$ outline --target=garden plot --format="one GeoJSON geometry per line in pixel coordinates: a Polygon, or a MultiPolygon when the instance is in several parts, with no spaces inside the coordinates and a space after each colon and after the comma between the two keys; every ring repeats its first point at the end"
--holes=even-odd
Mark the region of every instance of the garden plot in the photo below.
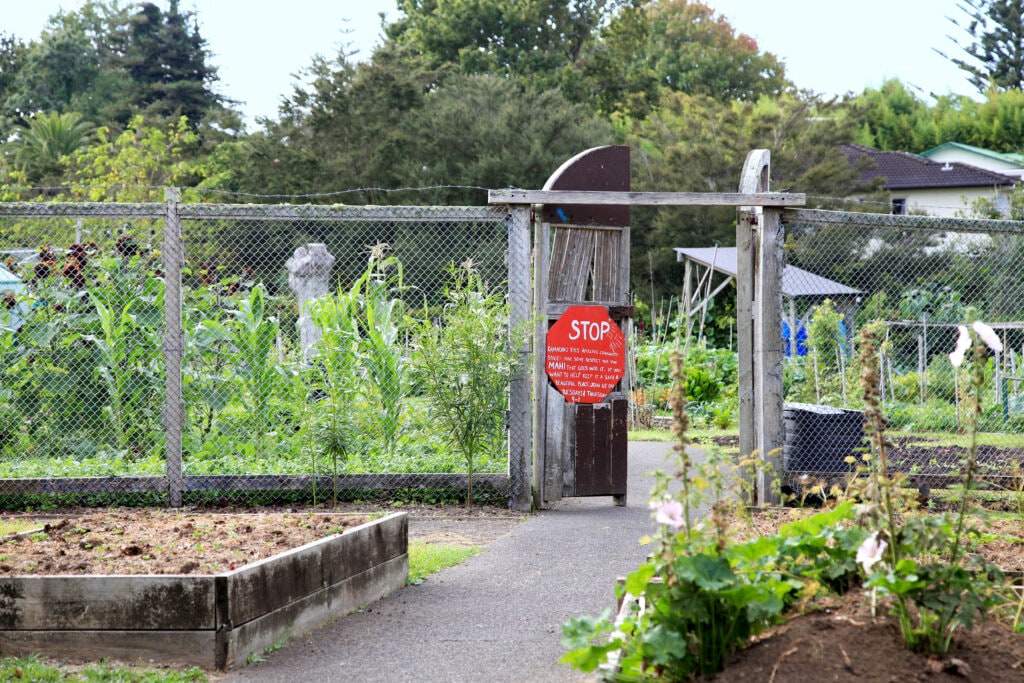
{"type": "Polygon", "coordinates": [[[311,515],[263,515],[193,516],[171,513],[136,513],[134,526],[126,516],[102,515],[56,522],[3,543],[7,563],[0,579],[0,651],[4,656],[37,653],[71,659],[138,659],[224,670],[243,664],[252,656],[404,587],[408,572],[408,518],[404,511],[352,526],[358,519],[311,515]],[[29,560],[33,566],[16,569],[12,559],[33,544],[48,544],[50,559],[29,560]],[[311,536],[317,539],[294,547],[288,541],[304,541],[311,536]]]}

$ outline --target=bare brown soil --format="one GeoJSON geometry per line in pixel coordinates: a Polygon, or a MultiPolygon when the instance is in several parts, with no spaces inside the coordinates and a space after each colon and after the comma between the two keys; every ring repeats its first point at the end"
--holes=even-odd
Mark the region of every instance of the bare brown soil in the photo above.
{"type": "Polygon", "coordinates": [[[816,681],[905,683],[915,681],[944,682],[1005,683],[1024,680],[1024,637],[1014,633],[1007,624],[990,618],[968,632],[959,632],[947,657],[939,659],[908,651],[904,646],[895,619],[888,616],[885,605],[879,605],[872,617],[869,594],[854,590],[843,598],[819,604],[821,610],[796,616],[762,635],[734,656],[723,671],[710,679],[717,682],[808,683],[816,681]]]}
{"type": "MultiPolygon", "coordinates": [[[[386,511],[348,509],[342,512],[284,511],[254,513],[128,509],[123,508],[100,511],[81,510],[43,516],[21,515],[38,523],[38,530],[0,540],[0,575],[169,574],[210,574],[228,571],[357,526],[386,511]]],[[[523,516],[500,509],[426,508],[410,509],[410,541],[455,545],[485,545],[513,527],[523,516]]]]}
{"type": "MultiPolygon", "coordinates": [[[[872,607],[870,592],[857,589],[841,597],[832,597],[809,604],[806,612],[793,615],[784,623],[762,634],[732,657],[723,671],[710,679],[717,682],[751,681],[774,683],[807,683],[811,681],[866,682],[945,681],[970,681],[984,683],[1024,681],[1024,636],[1014,633],[1011,627],[1015,605],[992,615],[969,631],[958,631],[948,657],[936,658],[908,651],[903,643],[897,623],[883,602],[872,607]]],[[[1019,517],[991,516],[977,521],[978,532],[971,549],[1009,574],[1024,571],[1024,525],[1019,517]]],[[[773,534],[781,523],[803,515],[813,514],[816,510],[788,508],[755,513],[748,534],[773,534]]]]}

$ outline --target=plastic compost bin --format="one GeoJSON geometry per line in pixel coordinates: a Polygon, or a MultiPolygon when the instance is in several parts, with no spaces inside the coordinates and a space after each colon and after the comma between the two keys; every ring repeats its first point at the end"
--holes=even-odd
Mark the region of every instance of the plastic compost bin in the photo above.
{"type": "Polygon", "coordinates": [[[863,411],[806,403],[785,403],[783,412],[785,427],[785,439],[783,451],[783,470],[789,472],[828,473],[839,473],[851,471],[856,466],[846,462],[846,458],[852,455],[856,457],[865,440],[863,411]]]}

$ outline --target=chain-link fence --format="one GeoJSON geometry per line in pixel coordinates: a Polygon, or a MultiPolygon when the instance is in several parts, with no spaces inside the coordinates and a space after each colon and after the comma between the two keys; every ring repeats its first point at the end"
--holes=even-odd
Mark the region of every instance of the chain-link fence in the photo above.
{"type": "Polygon", "coordinates": [[[0,296],[0,503],[11,505],[82,501],[173,504],[323,502],[400,496],[428,502],[463,498],[471,481],[475,499],[505,502],[529,492],[528,473],[507,454],[525,449],[530,434],[507,427],[509,385],[522,356],[516,333],[509,335],[509,310],[528,311],[529,251],[509,250],[511,231],[529,233],[505,208],[377,207],[181,204],[171,190],[166,204],[0,204],[0,296]]]}
{"type": "Polygon", "coordinates": [[[877,378],[888,427],[890,466],[921,486],[945,485],[961,471],[970,440],[969,381],[966,370],[954,368],[949,358],[963,321],[978,318],[992,326],[1002,340],[1004,352],[992,355],[978,426],[978,456],[983,474],[996,486],[1011,486],[1016,481],[1024,451],[1024,248],[1024,223],[801,210],[783,212],[786,236],[783,283],[784,391],[785,444],[783,462],[785,484],[793,485],[850,472],[861,462],[864,450],[862,369],[858,357],[859,332],[869,327],[875,334],[880,371],[877,378]]]}

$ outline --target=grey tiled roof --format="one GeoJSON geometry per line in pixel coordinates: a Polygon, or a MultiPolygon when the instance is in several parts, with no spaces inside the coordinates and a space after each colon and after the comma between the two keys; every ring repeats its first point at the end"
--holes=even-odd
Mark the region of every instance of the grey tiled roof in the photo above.
{"type": "Polygon", "coordinates": [[[874,168],[864,168],[860,176],[861,183],[868,185],[877,176],[885,179],[882,189],[897,190],[943,188],[1008,186],[1013,185],[1013,179],[1005,175],[957,162],[939,163],[911,153],[882,151],[861,145],[852,144],[841,146],[844,152],[853,164],[866,157],[874,161],[874,168]]]}

